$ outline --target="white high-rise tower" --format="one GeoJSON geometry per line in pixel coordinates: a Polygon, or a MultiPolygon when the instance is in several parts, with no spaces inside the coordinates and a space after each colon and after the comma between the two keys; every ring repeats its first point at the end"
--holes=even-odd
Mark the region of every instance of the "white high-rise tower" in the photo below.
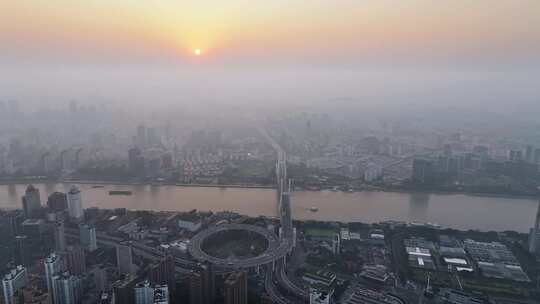
{"type": "Polygon", "coordinates": [[[46,283],[49,294],[52,298],[54,304],[54,299],[55,295],[54,288],[53,284],[54,276],[64,271],[64,265],[63,261],[59,255],[53,253],[46,257],[44,262],[46,283]]]}
{"type": "Polygon", "coordinates": [[[28,284],[27,269],[20,265],[13,269],[7,274],[2,278],[2,282],[4,299],[4,304],[10,304],[14,303],[13,299],[13,295],[19,290],[23,288],[28,284]]]}
{"type": "Polygon", "coordinates": [[[68,212],[70,217],[76,219],[76,220],[80,220],[82,219],[84,215],[83,211],[81,193],[79,189],[74,185],[73,185],[67,194],[68,212]]]}
{"type": "Polygon", "coordinates": [[[82,247],[91,252],[95,251],[98,247],[97,246],[96,229],[92,226],[87,224],[82,224],[79,226],[80,232],[80,242],[82,247]]]}

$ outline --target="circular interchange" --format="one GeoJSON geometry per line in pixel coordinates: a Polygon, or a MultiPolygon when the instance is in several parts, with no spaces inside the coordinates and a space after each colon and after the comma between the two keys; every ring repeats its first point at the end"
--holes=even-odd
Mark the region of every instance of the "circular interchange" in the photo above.
{"type": "Polygon", "coordinates": [[[244,259],[256,257],[265,252],[268,247],[268,240],[263,235],[247,230],[238,230],[232,229],[230,230],[220,231],[205,238],[201,244],[201,250],[211,256],[223,259],[244,259]]]}
{"type": "Polygon", "coordinates": [[[208,262],[217,266],[233,268],[248,268],[263,265],[271,262],[286,255],[290,247],[288,242],[280,242],[276,235],[272,232],[264,228],[258,226],[242,224],[223,224],[208,228],[198,233],[192,238],[188,248],[192,257],[202,262],[208,262]]]}

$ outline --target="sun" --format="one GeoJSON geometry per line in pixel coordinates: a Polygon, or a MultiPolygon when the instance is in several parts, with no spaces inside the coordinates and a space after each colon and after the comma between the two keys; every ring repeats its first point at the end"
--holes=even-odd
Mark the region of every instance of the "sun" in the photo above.
{"type": "Polygon", "coordinates": [[[202,55],[200,54],[202,53],[200,49],[196,49],[193,51],[196,56],[202,55]]]}

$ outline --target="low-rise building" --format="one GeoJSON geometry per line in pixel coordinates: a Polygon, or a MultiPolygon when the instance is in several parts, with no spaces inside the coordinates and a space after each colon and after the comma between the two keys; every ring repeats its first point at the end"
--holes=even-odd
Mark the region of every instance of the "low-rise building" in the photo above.
{"type": "Polygon", "coordinates": [[[482,275],[489,278],[507,279],[509,280],[525,282],[530,282],[529,278],[512,252],[507,247],[507,246],[498,242],[479,242],[469,239],[464,241],[465,248],[474,260],[478,268],[482,271],[482,275]]]}
{"type": "Polygon", "coordinates": [[[387,270],[387,268],[383,265],[375,265],[371,266],[365,266],[360,274],[360,276],[368,280],[373,281],[379,283],[385,283],[389,277],[387,270]]]}
{"type": "Polygon", "coordinates": [[[436,266],[433,257],[432,253],[435,247],[434,243],[427,241],[422,238],[412,238],[404,240],[405,249],[408,257],[409,266],[416,268],[429,269],[436,269],[436,266]]]}
{"type": "Polygon", "coordinates": [[[314,272],[306,272],[302,278],[303,280],[307,282],[311,285],[314,285],[323,286],[327,288],[330,288],[337,278],[335,274],[329,271],[322,270],[318,270],[314,272]]]}
{"type": "Polygon", "coordinates": [[[342,302],[345,304],[362,304],[366,303],[375,304],[405,304],[405,302],[401,299],[396,296],[386,293],[372,290],[361,287],[357,287],[354,291],[349,297],[349,298],[342,302]]]}
{"type": "Polygon", "coordinates": [[[442,237],[440,245],[438,249],[438,253],[444,263],[447,267],[449,271],[462,271],[473,272],[474,270],[464,249],[458,241],[447,238],[442,237]]]}
{"type": "Polygon", "coordinates": [[[440,303],[445,304],[482,304],[486,302],[484,300],[470,295],[461,291],[450,289],[441,289],[437,297],[440,303]]]}
{"type": "Polygon", "coordinates": [[[406,247],[406,251],[408,256],[409,266],[417,268],[434,269],[436,268],[433,260],[432,255],[429,249],[416,247],[406,247]]]}
{"type": "Polygon", "coordinates": [[[177,216],[177,222],[178,228],[187,230],[191,232],[195,232],[199,230],[202,226],[202,220],[200,216],[196,213],[195,212],[191,212],[189,213],[185,213],[177,216]]]}
{"type": "Polygon", "coordinates": [[[369,232],[369,242],[373,245],[385,246],[385,236],[383,231],[378,229],[375,229],[369,232]]]}

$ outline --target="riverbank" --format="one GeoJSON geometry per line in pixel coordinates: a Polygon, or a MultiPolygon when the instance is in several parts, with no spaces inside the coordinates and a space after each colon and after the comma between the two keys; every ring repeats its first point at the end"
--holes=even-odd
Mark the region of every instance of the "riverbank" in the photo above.
{"type": "Polygon", "coordinates": [[[156,182],[158,183],[144,182],[113,181],[75,180],[70,180],[60,179],[56,180],[46,179],[24,179],[20,180],[0,181],[0,185],[32,184],[36,183],[45,184],[74,184],[97,185],[114,185],[137,186],[167,186],[190,187],[224,188],[236,188],[259,189],[275,189],[275,187],[271,185],[234,184],[210,184],[176,183],[156,182]]]}
{"type": "Polygon", "coordinates": [[[162,182],[156,183],[134,182],[111,182],[103,181],[95,182],[97,181],[66,180],[62,180],[57,183],[75,184],[104,185],[118,185],[141,186],[152,186],[156,187],[163,186],[191,187],[216,188],[235,188],[258,189],[274,189],[274,186],[261,185],[241,184],[212,184],[174,183],[168,183],[162,182]]]}
{"type": "Polygon", "coordinates": [[[535,199],[539,199],[540,195],[518,194],[507,194],[487,193],[483,193],[460,191],[452,191],[432,190],[410,189],[381,188],[379,191],[374,189],[370,190],[365,190],[366,193],[370,191],[375,192],[399,193],[410,194],[419,193],[426,194],[449,195],[465,195],[475,197],[480,197],[491,198],[489,197],[497,198],[520,199],[528,199],[526,200],[535,199]]]}
{"type": "MultiPolygon", "coordinates": [[[[228,188],[251,189],[275,189],[275,185],[241,184],[204,184],[182,183],[154,182],[144,182],[89,180],[54,179],[38,178],[28,179],[0,180],[0,185],[27,184],[43,183],[44,184],[75,184],[98,185],[140,186],[151,186],[155,187],[162,186],[192,187],[203,188],[228,188]]],[[[482,192],[452,191],[421,189],[409,189],[371,186],[365,189],[348,191],[336,190],[331,190],[334,188],[327,188],[318,190],[302,189],[294,192],[312,192],[327,191],[347,193],[364,193],[377,192],[394,193],[413,194],[417,193],[443,195],[465,195],[473,197],[521,199],[540,199],[540,195],[524,194],[516,194],[492,193],[482,192]]]]}

